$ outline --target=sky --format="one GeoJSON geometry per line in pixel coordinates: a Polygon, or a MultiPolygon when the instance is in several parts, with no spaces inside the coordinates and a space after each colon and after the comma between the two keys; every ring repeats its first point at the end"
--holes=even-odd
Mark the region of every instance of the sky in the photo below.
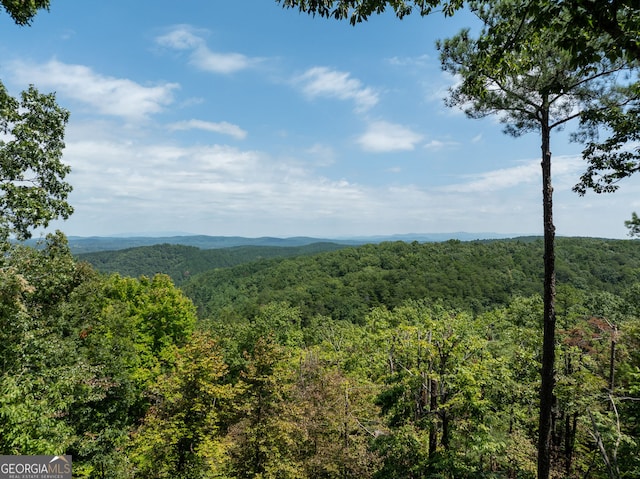
{"type": "MultiPolygon", "coordinates": [[[[195,234],[256,237],[312,236],[326,238],[417,233],[486,232],[511,235],[543,234],[539,135],[533,132],[519,138],[506,136],[496,118],[472,119],[443,103],[455,79],[441,71],[436,42],[474,24],[474,18],[464,12],[447,19],[442,14],[398,20],[389,12],[356,26],[283,9],[275,0],[86,1],[52,1],[50,11],[38,13],[30,27],[17,27],[4,12],[0,17],[0,78],[14,96],[33,83],[41,92],[56,92],[57,102],[71,112],[63,160],[73,168],[67,179],[74,187],[69,199],[76,212],[67,220],[50,225],[70,236],[195,234]]],[[[585,168],[579,144],[569,142],[569,129],[552,137],[555,224],[557,235],[626,238],[624,223],[640,205],[640,178],[628,178],[616,194],[579,196],[570,190],[585,168]]]]}

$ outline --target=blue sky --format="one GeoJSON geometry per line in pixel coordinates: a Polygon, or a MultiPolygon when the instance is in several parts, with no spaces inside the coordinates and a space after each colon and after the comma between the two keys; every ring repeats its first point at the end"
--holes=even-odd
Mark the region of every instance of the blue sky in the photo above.
{"type": "MultiPolygon", "coordinates": [[[[452,35],[474,20],[468,15],[396,18],[386,13],[356,27],[283,9],[273,0],[214,1],[208,0],[173,1],[89,0],[81,2],[52,1],[51,11],[38,14],[31,27],[16,27],[6,15],[0,17],[0,78],[14,95],[32,83],[42,91],[56,91],[59,103],[71,111],[64,159],[72,168],[74,216],[53,226],[69,235],[158,234],[179,232],[214,235],[334,237],[409,233],[486,232],[513,234],[542,234],[539,138],[533,133],[517,139],[504,135],[495,119],[472,120],[444,105],[443,99],[454,80],[441,71],[434,40],[452,35]]],[[[569,143],[565,132],[552,138],[556,228],[559,235],[624,238],[624,221],[640,208],[640,179],[627,179],[617,194],[580,197],[570,191],[585,167],[579,157],[580,145],[569,143]]]]}

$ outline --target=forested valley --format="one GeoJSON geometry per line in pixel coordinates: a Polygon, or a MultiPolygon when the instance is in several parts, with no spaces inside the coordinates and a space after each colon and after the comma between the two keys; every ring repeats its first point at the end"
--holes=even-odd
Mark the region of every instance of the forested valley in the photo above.
{"type": "MultiPolygon", "coordinates": [[[[1,271],[1,342],[0,449],[6,454],[72,454],[75,477],[110,478],[535,478],[542,305],[542,243],[539,238],[487,241],[424,243],[397,242],[301,251],[295,257],[247,249],[245,262],[224,249],[214,253],[228,262],[185,276],[190,257],[200,261],[204,251],[162,245],[128,251],[129,265],[114,251],[118,269],[103,256],[74,258],[60,232],[38,247],[14,246],[1,271]]],[[[632,240],[557,238],[558,322],[556,399],[553,417],[553,477],[595,478],[640,476],[640,403],[640,243],[632,240]]]]}

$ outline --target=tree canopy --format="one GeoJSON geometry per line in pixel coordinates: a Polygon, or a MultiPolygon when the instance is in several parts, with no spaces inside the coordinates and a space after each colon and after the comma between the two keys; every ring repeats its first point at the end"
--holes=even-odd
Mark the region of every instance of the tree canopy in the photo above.
{"type": "Polygon", "coordinates": [[[5,11],[9,14],[16,24],[23,26],[26,25],[30,25],[33,18],[38,12],[38,11],[43,9],[48,10],[50,5],[50,0],[1,0],[0,5],[4,11],[5,11]]]}
{"type": "Polygon", "coordinates": [[[62,162],[62,151],[64,147],[64,132],[69,116],[69,112],[57,105],[54,94],[41,94],[32,86],[22,93],[19,100],[9,95],[3,85],[0,83],[0,132],[4,134],[4,138],[0,140],[0,240],[5,240],[12,235],[19,239],[29,238],[33,228],[48,226],[50,221],[59,217],[68,218],[73,210],[67,201],[67,197],[72,188],[64,179],[71,169],[62,162]]]}
{"type": "MultiPolygon", "coordinates": [[[[293,259],[276,259],[216,270],[188,290],[195,297],[217,292],[227,304],[196,319],[193,304],[164,275],[140,279],[101,275],[72,257],[62,233],[49,236],[39,249],[18,245],[0,270],[0,453],[6,454],[72,454],[74,477],[131,479],[136,478],[262,477],[303,479],[469,477],[534,478],[540,329],[539,258],[542,246],[539,240],[368,245],[293,259]],[[256,308],[242,308],[242,295],[250,296],[256,308]],[[481,311],[471,307],[489,295],[491,299],[481,311]]],[[[619,477],[637,477],[640,470],[638,415],[640,387],[640,306],[640,250],[634,241],[569,238],[562,241],[561,274],[573,284],[559,290],[557,358],[558,384],[553,431],[557,477],[605,479],[608,470],[619,471],[619,477]]]]}
{"type": "MultiPolygon", "coordinates": [[[[50,221],[59,218],[67,219],[74,210],[66,200],[72,188],[64,179],[71,168],[61,162],[65,129],[70,113],[56,103],[54,94],[42,94],[33,86],[22,92],[19,99],[12,97],[0,81],[0,133],[4,136],[0,141],[0,241],[5,241],[12,236],[20,240],[29,239],[34,228],[47,227],[50,221]]],[[[0,5],[18,25],[28,25],[39,10],[49,8],[50,0],[1,0],[0,5]]]]}
{"type": "Polygon", "coordinates": [[[438,7],[442,9],[446,15],[451,15],[456,10],[462,7],[464,0],[453,0],[446,2],[439,0],[275,0],[286,8],[293,8],[312,15],[340,20],[348,19],[352,25],[366,21],[371,15],[383,13],[388,8],[394,11],[397,17],[401,19],[413,12],[417,12],[423,16],[430,14],[438,7]]]}

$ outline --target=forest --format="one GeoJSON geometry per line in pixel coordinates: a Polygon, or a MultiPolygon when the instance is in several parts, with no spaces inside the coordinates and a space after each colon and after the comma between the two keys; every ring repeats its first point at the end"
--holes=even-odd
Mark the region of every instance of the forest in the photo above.
{"type": "MultiPolygon", "coordinates": [[[[481,23],[477,31],[466,30],[436,43],[441,69],[457,81],[448,89],[447,106],[459,108],[472,119],[494,116],[514,138],[535,131],[541,143],[542,216],[543,237],[494,241],[394,242],[356,246],[321,244],[289,249],[248,247],[210,252],[168,245],[76,257],[62,231],[51,232],[34,247],[24,243],[37,231],[51,231],[52,222],[72,216],[70,166],[62,162],[69,111],[57,104],[55,93],[40,93],[33,84],[14,97],[0,81],[0,453],[4,455],[71,455],[74,478],[221,478],[226,479],[555,478],[640,478],[640,252],[637,240],[554,237],[551,136],[569,124],[577,124],[570,138],[581,144],[585,169],[573,192],[615,193],[622,180],[640,171],[640,42],[640,11],[636,0],[488,1],[392,0],[276,0],[283,8],[357,24],[389,9],[398,17],[443,13],[447,17],[466,7],[481,23]]],[[[18,26],[30,25],[39,10],[49,10],[50,0],[0,0],[0,9],[18,26]]],[[[640,220],[635,212],[626,226],[637,236],[640,220]]]]}
{"type": "MultiPolygon", "coordinates": [[[[348,478],[535,478],[541,327],[541,239],[422,243],[389,242],[323,251],[302,251],[296,256],[271,258],[260,248],[261,256],[194,274],[177,287],[168,273],[184,277],[176,266],[178,255],[166,257],[167,245],[128,251],[129,266],[113,251],[120,267],[156,268],[153,276],[104,273],[70,253],[65,236],[58,232],[36,248],[17,245],[1,272],[1,346],[0,449],[6,454],[72,454],[75,477],[110,478],[348,478]]],[[[558,309],[557,378],[552,441],[553,477],[637,477],[640,473],[640,305],[640,244],[633,240],[558,238],[558,309]]],[[[184,247],[182,261],[198,252],[184,247]]]]}

